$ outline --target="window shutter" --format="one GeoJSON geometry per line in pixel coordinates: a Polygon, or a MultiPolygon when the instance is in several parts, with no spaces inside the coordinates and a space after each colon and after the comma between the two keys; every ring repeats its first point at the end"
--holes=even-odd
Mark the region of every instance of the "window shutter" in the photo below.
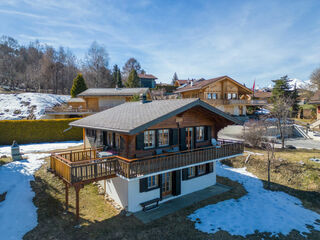
{"type": "Polygon", "coordinates": [[[178,129],[174,128],[176,129],[172,129],[172,145],[177,145],[178,143],[178,136],[179,138],[178,134],[179,136],[178,129]]]}
{"type": "Polygon", "coordinates": [[[141,133],[136,136],[136,150],[143,150],[144,148],[144,132],[141,133]]]}
{"type": "Polygon", "coordinates": [[[169,145],[173,145],[173,130],[171,129],[169,129],[169,145]]]}
{"type": "Polygon", "coordinates": [[[187,180],[188,178],[188,168],[184,168],[186,169],[182,169],[182,180],[187,180]]]}
{"type": "Polygon", "coordinates": [[[146,192],[148,188],[148,178],[143,178],[139,180],[140,186],[140,192],[146,192]]]}
{"type": "Polygon", "coordinates": [[[154,135],[155,139],[155,146],[153,147],[157,148],[159,145],[159,131],[158,130],[154,130],[155,137],[154,135]]]}
{"type": "Polygon", "coordinates": [[[210,142],[212,137],[211,134],[211,126],[207,126],[207,140],[210,140],[210,142]]]}
{"type": "Polygon", "coordinates": [[[196,134],[197,130],[197,129],[195,126],[193,129],[193,136],[194,140],[193,138],[193,144],[192,148],[195,149],[196,147],[197,137],[197,132],[196,134]]]}
{"type": "Polygon", "coordinates": [[[159,174],[158,177],[158,183],[160,190],[160,198],[162,201],[162,174],[159,174]]]}
{"type": "Polygon", "coordinates": [[[210,173],[213,172],[213,163],[207,163],[206,166],[206,173],[210,173]]]}
{"type": "Polygon", "coordinates": [[[115,141],[116,143],[115,133],[112,134],[113,142],[112,140],[113,144],[113,147],[117,146],[116,145],[115,141]]]}
{"type": "Polygon", "coordinates": [[[198,166],[195,166],[195,177],[199,176],[198,175],[198,166]]]}
{"type": "Polygon", "coordinates": [[[181,194],[181,170],[178,170],[173,172],[173,186],[172,193],[175,197],[176,196],[181,194]]]}
{"type": "Polygon", "coordinates": [[[185,130],[186,132],[185,128],[180,128],[180,149],[181,151],[186,150],[186,134],[185,130]]]}

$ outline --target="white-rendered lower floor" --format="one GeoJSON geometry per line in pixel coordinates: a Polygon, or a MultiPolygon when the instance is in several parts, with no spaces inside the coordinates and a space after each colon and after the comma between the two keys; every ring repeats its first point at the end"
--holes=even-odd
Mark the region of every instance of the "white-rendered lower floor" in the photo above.
{"type": "Polygon", "coordinates": [[[155,174],[146,178],[127,179],[120,177],[116,177],[111,179],[100,181],[101,186],[104,188],[106,194],[122,207],[126,209],[130,212],[137,212],[142,210],[142,206],[139,204],[152,200],[160,198],[160,204],[171,199],[185,195],[208,187],[216,184],[216,177],[215,162],[182,169],[175,169],[175,171],[158,173],[155,174]]]}

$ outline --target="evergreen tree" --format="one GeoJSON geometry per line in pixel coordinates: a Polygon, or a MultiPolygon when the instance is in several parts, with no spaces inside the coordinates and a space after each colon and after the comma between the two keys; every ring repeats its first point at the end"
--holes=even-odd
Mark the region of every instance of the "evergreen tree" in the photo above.
{"type": "Polygon", "coordinates": [[[116,63],[113,67],[112,74],[112,79],[113,85],[116,85],[117,83],[117,77],[118,71],[119,69],[117,64],[116,63]]]}
{"type": "Polygon", "coordinates": [[[293,92],[292,90],[291,97],[293,102],[292,109],[292,113],[294,116],[295,117],[296,117],[299,111],[298,98],[299,96],[297,88],[296,87],[296,83],[293,92]]]}
{"type": "Polygon", "coordinates": [[[125,83],[126,87],[131,88],[140,87],[140,80],[135,69],[132,69],[128,77],[128,79],[125,83]]]}
{"type": "Polygon", "coordinates": [[[118,69],[116,79],[116,86],[119,88],[123,88],[122,80],[121,75],[120,69],[118,69]]]}
{"type": "Polygon", "coordinates": [[[172,79],[172,84],[174,85],[176,81],[177,79],[178,81],[178,77],[176,73],[177,72],[175,72],[172,79]]]}
{"type": "Polygon", "coordinates": [[[273,101],[281,97],[290,97],[292,92],[290,89],[290,85],[291,79],[290,81],[287,75],[286,75],[282,77],[281,78],[276,80],[272,80],[275,84],[272,91],[272,97],[273,101]]]}
{"type": "Polygon", "coordinates": [[[80,73],[78,73],[76,77],[73,81],[73,85],[71,89],[71,93],[70,91],[72,97],[75,97],[80,93],[86,90],[87,88],[87,86],[84,79],[82,74],[80,73]]]}

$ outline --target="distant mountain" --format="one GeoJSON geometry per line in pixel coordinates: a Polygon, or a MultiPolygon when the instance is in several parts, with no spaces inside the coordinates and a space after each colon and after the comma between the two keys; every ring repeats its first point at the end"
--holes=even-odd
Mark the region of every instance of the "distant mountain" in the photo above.
{"type": "Polygon", "coordinates": [[[310,84],[310,80],[305,81],[295,78],[293,79],[289,79],[293,81],[290,82],[291,89],[294,89],[295,84],[297,88],[297,89],[306,88],[308,84],[309,85],[310,84]]]}

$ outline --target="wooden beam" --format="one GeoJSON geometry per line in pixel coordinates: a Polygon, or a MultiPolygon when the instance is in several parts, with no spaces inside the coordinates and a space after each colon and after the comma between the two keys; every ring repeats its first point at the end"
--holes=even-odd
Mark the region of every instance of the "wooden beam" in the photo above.
{"type": "Polygon", "coordinates": [[[81,184],[78,184],[74,185],[74,186],[76,194],[76,221],[79,221],[79,193],[81,188],[83,188],[83,185],[81,184]]]}
{"type": "Polygon", "coordinates": [[[69,205],[69,200],[68,196],[69,190],[68,192],[69,188],[69,183],[65,181],[63,181],[65,185],[65,209],[67,213],[69,205]]]}

